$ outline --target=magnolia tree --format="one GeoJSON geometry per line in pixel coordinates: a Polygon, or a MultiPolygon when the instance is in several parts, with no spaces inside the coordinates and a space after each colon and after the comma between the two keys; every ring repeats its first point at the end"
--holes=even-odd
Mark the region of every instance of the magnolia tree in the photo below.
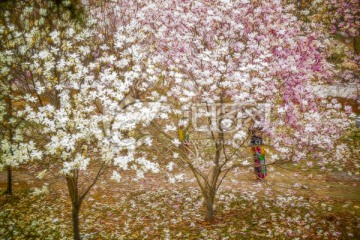
{"type": "MultiPolygon", "coordinates": [[[[0,146],[1,146],[0,153],[0,172],[6,167],[7,175],[7,184],[6,193],[12,196],[12,181],[13,183],[12,169],[17,167],[21,164],[31,160],[36,160],[40,157],[39,153],[36,149],[33,141],[26,141],[26,137],[22,134],[27,124],[21,119],[17,118],[15,114],[18,108],[15,101],[18,93],[15,86],[13,85],[12,80],[4,76],[5,77],[1,77],[0,109],[1,113],[0,118],[1,125],[0,146]]],[[[3,73],[7,75],[8,67],[6,66],[2,66],[3,73]]],[[[3,56],[7,54],[0,53],[1,60],[5,60],[3,56]]]]}
{"type": "MultiPolygon", "coordinates": [[[[5,48],[9,43],[12,48],[5,49],[4,57],[9,68],[4,74],[8,79],[15,82],[16,87],[22,90],[23,94],[16,97],[22,106],[14,115],[26,121],[30,128],[23,132],[30,134],[36,146],[27,143],[26,147],[32,152],[31,156],[41,159],[39,165],[48,172],[65,178],[72,205],[72,216],[75,239],[80,239],[79,220],[79,213],[81,205],[90,190],[109,167],[113,165],[113,178],[120,181],[122,170],[131,170],[136,172],[138,178],[143,177],[146,171],[158,172],[158,165],[147,160],[146,155],[135,149],[144,144],[151,144],[151,140],[147,138],[136,139],[131,135],[131,131],[149,123],[160,107],[160,103],[146,105],[145,100],[155,95],[147,92],[148,96],[138,93],[145,92],[157,78],[153,74],[151,61],[146,59],[147,48],[143,46],[143,41],[146,37],[140,30],[135,18],[127,27],[119,27],[111,43],[95,29],[96,20],[86,19],[81,22],[71,21],[71,13],[62,5],[57,6],[47,1],[31,1],[24,3],[19,3],[17,16],[5,11],[5,26],[1,29],[5,40],[5,48]],[[142,72],[145,66],[148,71],[142,72]]],[[[8,159],[8,165],[12,164],[13,157],[8,159]]],[[[9,151],[4,142],[4,150],[9,151]]]]}
{"type": "Polygon", "coordinates": [[[214,203],[216,194],[223,180],[232,169],[250,164],[253,160],[248,148],[254,129],[267,140],[269,155],[272,162],[283,160],[299,161],[307,158],[309,153],[315,149],[329,150],[332,146],[333,142],[349,124],[345,114],[330,110],[317,103],[317,98],[312,91],[313,81],[319,84],[331,76],[327,73],[333,67],[325,61],[320,51],[321,43],[316,39],[318,35],[302,32],[301,22],[291,14],[292,7],[285,7],[278,1],[199,1],[160,1],[147,7],[141,22],[146,25],[157,52],[154,58],[158,63],[158,71],[167,81],[167,102],[170,106],[167,119],[158,120],[153,126],[159,141],[167,144],[166,148],[174,153],[174,158],[188,166],[192,172],[201,190],[204,200],[205,218],[208,222],[214,219],[214,203]]]}
{"type": "MultiPolygon", "coordinates": [[[[293,12],[303,21],[302,25],[311,31],[315,31],[319,33],[325,54],[328,62],[334,64],[334,77],[327,82],[332,85],[345,86],[352,88],[355,94],[349,96],[333,95],[334,98],[329,101],[324,100],[327,96],[320,96],[324,105],[332,106],[334,112],[342,111],[346,113],[351,113],[351,108],[347,104],[352,106],[355,113],[359,114],[359,100],[355,93],[359,96],[360,68],[359,63],[360,43],[360,1],[329,0],[300,2],[290,0],[285,2],[295,3],[296,7],[293,12]]],[[[357,128],[353,128],[349,132],[336,142],[335,146],[322,154],[333,157],[319,157],[319,159],[329,159],[326,161],[321,161],[322,169],[325,167],[330,170],[335,169],[341,171],[346,171],[350,174],[359,174],[360,163],[357,161],[358,151],[358,143],[356,140],[358,133],[357,128]]],[[[353,122],[355,118],[350,118],[353,122]]]]}
{"type": "Polygon", "coordinates": [[[320,32],[323,37],[323,45],[327,48],[328,56],[327,60],[335,64],[338,71],[337,76],[332,80],[340,79],[342,83],[359,83],[359,67],[357,63],[359,61],[360,47],[360,2],[356,0],[345,1],[343,0],[330,0],[299,2],[300,1],[287,0],[286,3],[294,3],[296,7],[293,12],[304,22],[304,25],[314,31],[320,32]]]}
{"type": "Polygon", "coordinates": [[[7,169],[7,188],[6,193],[12,195],[12,169],[30,160],[37,160],[42,156],[35,146],[34,141],[28,139],[24,134],[27,124],[25,120],[17,116],[17,112],[24,107],[21,101],[22,96],[27,91],[18,86],[24,77],[21,73],[23,65],[17,62],[19,56],[23,54],[26,49],[24,47],[18,48],[21,43],[19,36],[14,30],[15,26],[21,19],[14,19],[14,15],[3,8],[0,13],[0,38],[2,43],[0,47],[0,64],[1,68],[0,75],[0,134],[0,170],[7,169]],[[11,22],[14,24],[7,24],[11,22]]]}

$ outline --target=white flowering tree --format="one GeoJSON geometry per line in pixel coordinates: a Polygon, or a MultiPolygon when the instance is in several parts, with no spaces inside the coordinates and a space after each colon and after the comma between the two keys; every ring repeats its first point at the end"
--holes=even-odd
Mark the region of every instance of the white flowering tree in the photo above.
{"type": "Polygon", "coordinates": [[[96,20],[88,19],[81,21],[72,21],[71,12],[67,10],[66,3],[58,5],[47,1],[30,1],[17,4],[17,13],[5,11],[4,24],[1,32],[5,41],[5,52],[2,57],[8,59],[9,70],[2,73],[11,81],[16,78],[16,86],[24,92],[16,98],[22,106],[14,115],[26,121],[31,128],[25,131],[30,134],[36,146],[27,143],[26,147],[32,151],[31,156],[41,158],[39,165],[47,171],[65,178],[72,205],[72,216],[75,239],[80,239],[79,216],[81,204],[91,189],[110,166],[115,166],[113,178],[120,181],[122,169],[135,171],[138,177],[143,177],[146,171],[158,172],[158,165],[147,160],[147,156],[136,149],[143,144],[151,144],[151,140],[147,138],[136,139],[130,132],[148,124],[156,114],[159,104],[146,104],[147,98],[154,95],[146,91],[156,79],[151,70],[152,64],[144,57],[148,49],[141,44],[145,36],[140,34],[139,27],[134,19],[128,26],[120,26],[111,43],[94,27],[96,20]],[[144,61],[148,70],[143,73],[144,61]],[[9,43],[11,48],[7,49],[9,43]]]}
{"type": "MultiPolygon", "coordinates": [[[[156,58],[168,85],[168,102],[171,106],[168,120],[160,120],[154,125],[158,140],[165,144],[167,149],[174,152],[174,156],[191,170],[201,190],[204,200],[205,220],[210,221],[214,220],[214,203],[216,194],[223,180],[231,170],[248,165],[254,161],[248,149],[252,130],[256,130],[267,140],[269,161],[285,160],[298,161],[307,159],[309,153],[325,151],[333,146],[333,140],[341,136],[342,129],[350,125],[345,113],[338,113],[333,109],[325,111],[326,106],[319,105],[312,89],[313,80],[320,85],[322,79],[328,79],[331,66],[324,59],[319,50],[320,42],[316,40],[316,34],[302,32],[300,21],[290,13],[291,7],[284,7],[280,1],[199,1],[166,1],[149,6],[142,20],[144,24],[153,29],[152,35],[158,54],[156,58]]],[[[318,155],[321,160],[324,156],[318,155]]]]}
{"type": "Polygon", "coordinates": [[[19,64],[19,57],[27,50],[25,46],[18,48],[22,41],[19,36],[18,33],[14,32],[15,26],[21,18],[16,21],[10,11],[5,8],[6,4],[4,3],[4,9],[1,9],[0,20],[0,38],[2,43],[0,47],[0,65],[1,69],[0,74],[0,158],[0,172],[6,167],[7,175],[7,186],[6,193],[12,195],[12,189],[13,176],[12,169],[30,160],[37,160],[41,158],[41,153],[35,149],[34,141],[28,139],[24,133],[27,125],[26,121],[17,115],[17,111],[23,109],[24,105],[21,100],[26,91],[21,84],[24,77],[22,70],[23,64],[19,64]],[[7,23],[12,22],[12,24],[7,23]]]}
{"type": "MultiPolygon", "coordinates": [[[[26,138],[23,133],[26,127],[26,122],[18,118],[15,114],[18,108],[16,100],[18,96],[19,92],[17,92],[12,80],[4,76],[1,81],[0,106],[1,113],[0,118],[1,125],[0,126],[0,171],[6,169],[7,175],[7,183],[6,194],[12,195],[13,191],[13,175],[12,170],[22,164],[30,160],[37,160],[42,156],[36,149],[33,141],[26,141],[26,138]]],[[[3,74],[7,76],[7,66],[2,66],[3,74]]],[[[2,53],[0,53],[0,58],[4,59],[2,53]]]]}

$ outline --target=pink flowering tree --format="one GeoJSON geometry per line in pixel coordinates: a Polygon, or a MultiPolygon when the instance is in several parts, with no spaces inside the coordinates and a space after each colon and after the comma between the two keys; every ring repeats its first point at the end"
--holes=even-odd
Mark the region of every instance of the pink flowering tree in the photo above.
{"type": "MultiPolygon", "coordinates": [[[[360,1],[329,0],[319,1],[294,1],[290,0],[286,3],[294,4],[295,7],[293,11],[303,23],[304,28],[308,31],[319,33],[319,39],[323,46],[321,50],[326,57],[327,61],[334,64],[333,73],[333,77],[327,81],[330,87],[338,86],[338,93],[333,92],[331,96],[321,96],[323,105],[332,106],[335,111],[351,112],[351,106],[354,112],[359,114],[359,101],[358,97],[360,90],[359,86],[360,78],[360,66],[358,63],[360,59],[360,1]],[[352,94],[341,94],[341,88],[352,88],[352,94]]],[[[326,152],[326,156],[337,156],[325,159],[335,159],[322,163],[323,167],[327,165],[327,169],[335,169],[341,171],[346,171],[350,174],[359,174],[360,165],[354,156],[358,156],[358,142],[356,141],[359,130],[354,127],[336,142],[335,146],[326,152]]],[[[354,122],[354,116],[350,119],[354,122]]]]}
{"type": "MultiPolygon", "coordinates": [[[[333,61],[338,65],[339,75],[343,83],[352,82],[356,84],[360,84],[360,68],[358,63],[360,60],[360,2],[356,0],[344,1],[346,0],[333,0],[331,1],[325,1],[323,5],[328,10],[323,14],[324,18],[319,22],[329,28],[332,37],[338,41],[333,41],[333,43],[330,47],[332,53],[329,59],[333,61]]],[[[359,87],[357,91],[360,91],[359,87]]]]}
{"type": "Polygon", "coordinates": [[[333,142],[349,124],[345,114],[324,108],[317,103],[318,99],[312,89],[312,85],[328,78],[331,65],[327,63],[319,50],[321,46],[316,34],[307,34],[303,32],[301,22],[290,13],[291,9],[283,6],[280,1],[202,1],[178,1],[172,0],[150,5],[146,8],[142,21],[149,31],[157,53],[154,58],[158,63],[158,72],[167,80],[168,118],[158,120],[154,126],[159,142],[167,143],[166,148],[174,153],[174,158],[188,167],[192,172],[201,190],[204,200],[205,220],[210,221],[214,220],[214,203],[217,192],[223,180],[231,170],[248,165],[253,161],[248,148],[252,131],[256,130],[266,140],[268,147],[268,155],[271,163],[281,160],[298,161],[307,159],[314,148],[325,150],[332,147],[333,142]]]}
{"type": "Polygon", "coordinates": [[[327,59],[335,65],[338,72],[332,82],[339,79],[342,84],[359,82],[359,65],[356,63],[359,61],[360,47],[360,2],[356,0],[351,0],[347,1],[343,0],[303,1],[298,1],[289,0],[284,1],[295,6],[293,11],[304,24],[309,31],[315,31],[322,35],[322,43],[328,55],[327,59]]]}

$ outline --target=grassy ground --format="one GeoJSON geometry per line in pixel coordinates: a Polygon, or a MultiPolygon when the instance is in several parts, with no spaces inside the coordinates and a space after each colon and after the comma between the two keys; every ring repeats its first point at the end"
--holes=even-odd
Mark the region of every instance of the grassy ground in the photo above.
{"type": "MultiPolygon", "coordinates": [[[[202,199],[195,183],[190,179],[171,185],[160,175],[150,175],[141,182],[128,182],[129,176],[125,176],[120,184],[103,178],[87,198],[81,210],[81,231],[85,239],[360,239],[360,202],[359,179],[346,177],[341,174],[325,174],[314,170],[306,172],[291,166],[283,166],[279,168],[271,168],[266,182],[257,182],[250,171],[240,171],[231,175],[223,185],[216,201],[216,221],[211,225],[203,221],[202,199]]],[[[70,205],[64,183],[59,182],[48,185],[48,190],[40,191],[33,188],[37,185],[40,189],[43,183],[27,174],[23,169],[15,172],[15,195],[11,198],[4,195],[0,196],[0,239],[71,239],[71,228],[70,205]]],[[[2,172],[0,188],[5,189],[5,177],[2,172]]]]}

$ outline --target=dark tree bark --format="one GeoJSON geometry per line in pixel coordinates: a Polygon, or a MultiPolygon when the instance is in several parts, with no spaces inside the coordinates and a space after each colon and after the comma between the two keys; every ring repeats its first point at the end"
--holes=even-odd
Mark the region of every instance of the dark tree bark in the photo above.
{"type": "Polygon", "coordinates": [[[205,207],[205,221],[208,222],[212,222],[214,219],[214,197],[210,196],[209,196],[204,199],[205,207]]]}
{"type": "Polygon", "coordinates": [[[12,195],[12,168],[13,167],[9,166],[7,168],[7,187],[6,194],[11,195],[12,195]]]}
{"type": "Polygon", "coordinates": [[[81,239],[80,235],[79,220],[80,205],[74,205],[73,203],[72,208],[72,214],[73,226],[73,230],[74,240],[79,240],[81,239]]]}
{"type": "Polygon", "coordinates": [[[360,36],[355,36],[357,37],[354,37],[353,43],[355,52],[357,53],[355,54],[360,54],[360,36]]]}
{"type": "Polygon", "coordinates": [[[79,240],[81,239],[80,235],[79,216],[80,208],[81,204],[81,200],[78,187],[78,171],[74,170],[70,176],[66,177],[67,184],[70,198],[71,199],[72,207],[72,214],[73,228],[73,232],[74,240],[79,240]]]}
{"type": "Polygon", "coordinates": [[[91,183],[84,189],[81,191],[79,188],[79,170],[73,170],[66,178],[67,185],[70,199],[71,199],[72,207],[72,212],[73,232],[74,240],[79,240],[81,239],[80,230],[80,218],[79,214],[80,214],[81,205],[83,201],[89,192],[96,183],[101,175],[104,173],[105,169],[105,164],[102,164],[99,169],[95,177],[91,183]]]}

